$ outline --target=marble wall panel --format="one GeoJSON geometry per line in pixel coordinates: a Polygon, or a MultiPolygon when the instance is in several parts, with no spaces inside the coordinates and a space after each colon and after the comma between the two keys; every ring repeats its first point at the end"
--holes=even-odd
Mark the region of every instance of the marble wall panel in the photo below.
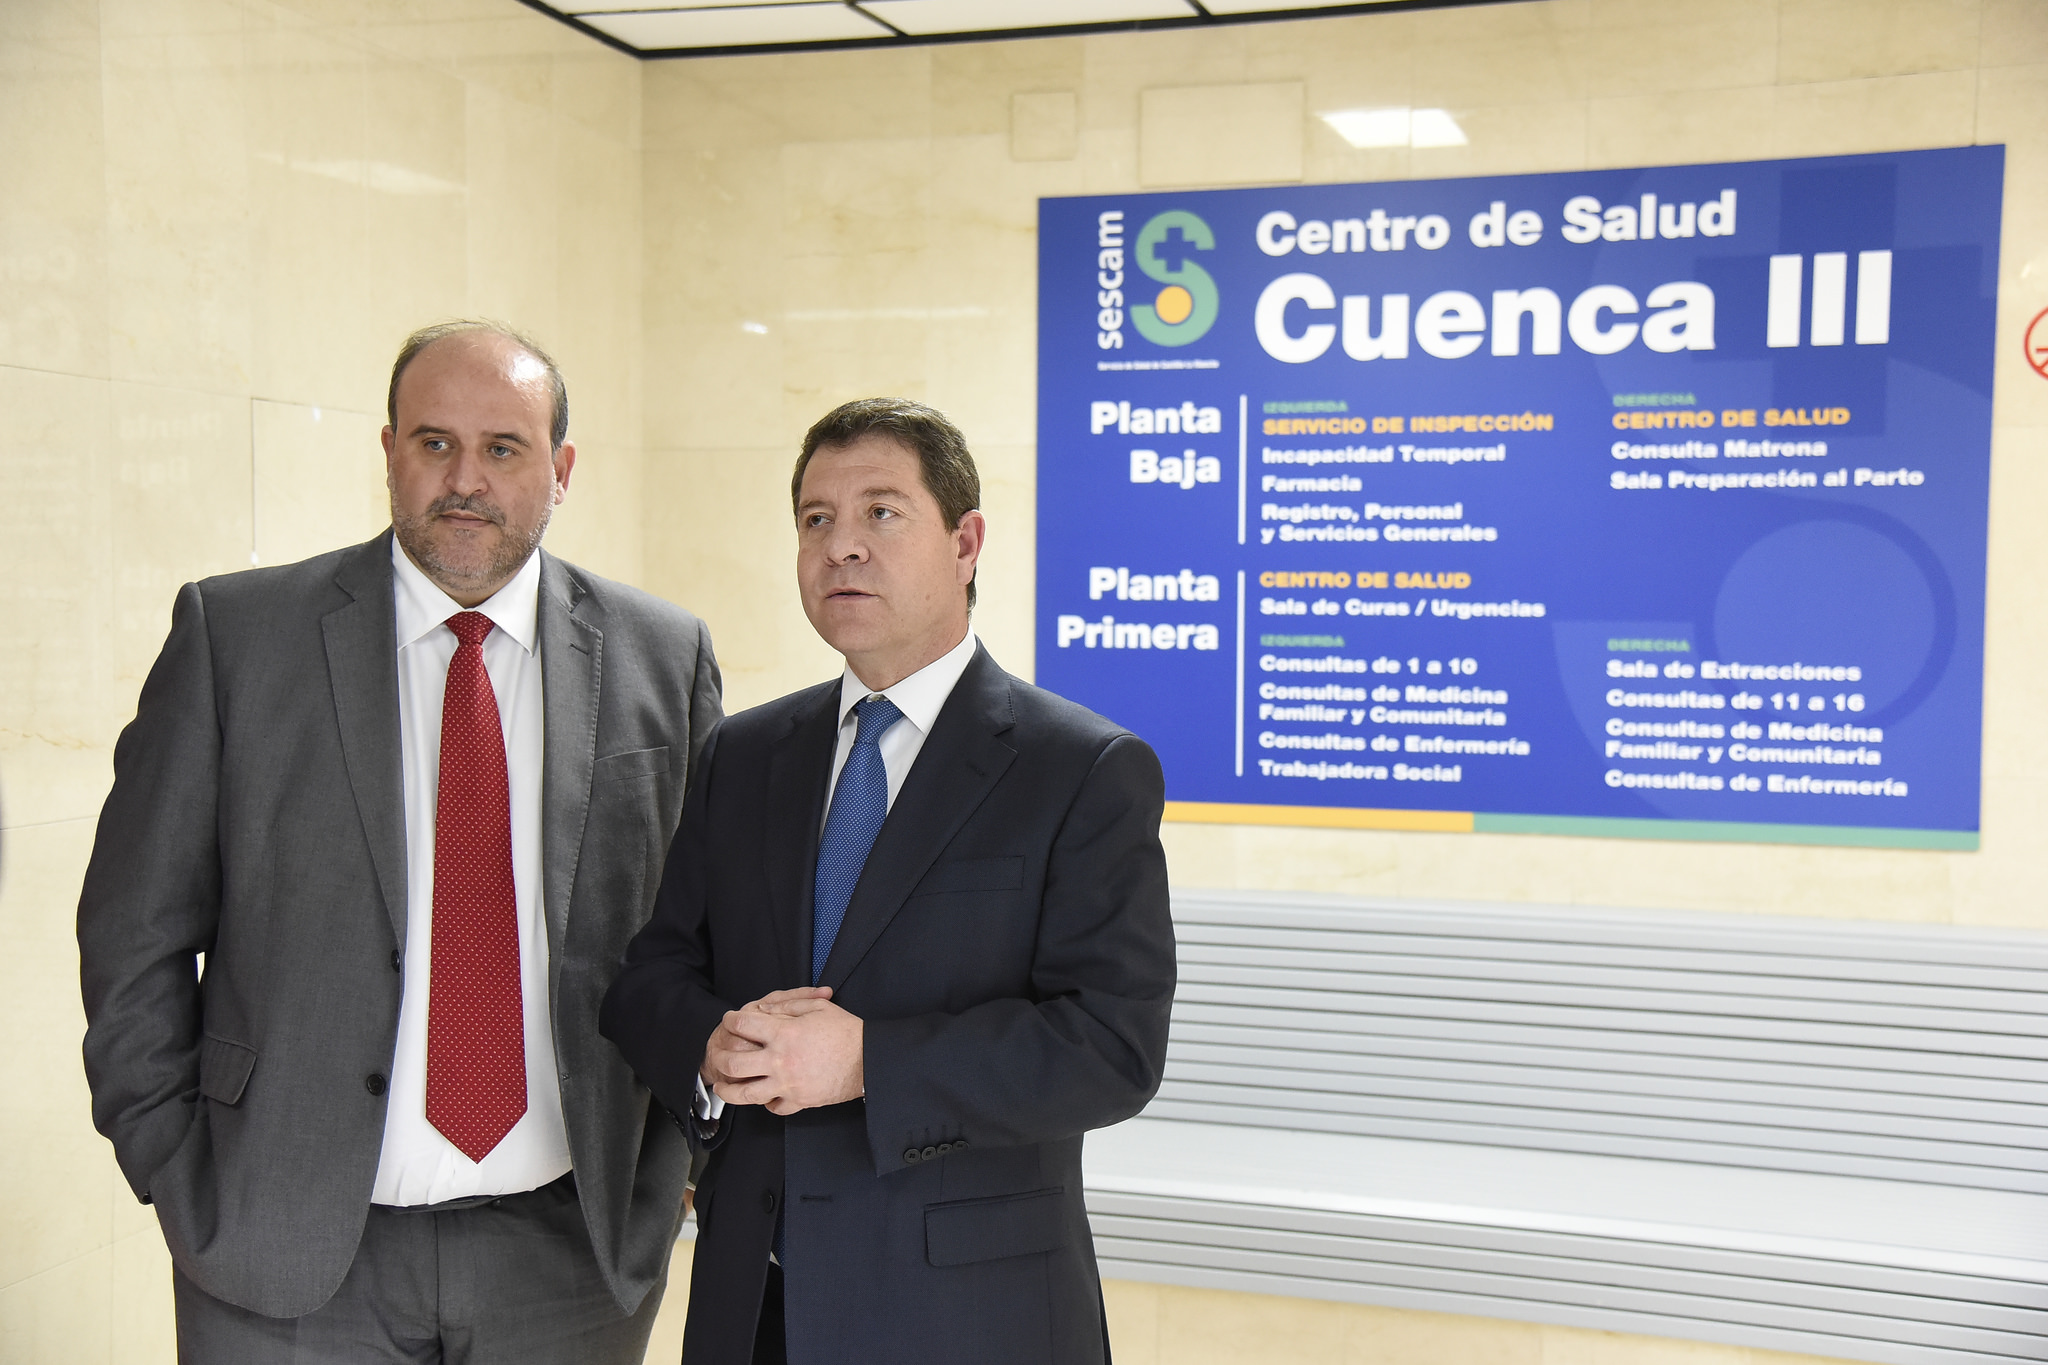
{"type": "Polygon", "coordinates": [[[561,204],[554,192],[558,179],[556,131],[544,109],[492,87],[472,84],[466,87],[467,285],[465,308],[472,314],[497,319],[534,334],[545,345],[557,329],[561,204]]]}
{"type": "Polygon", "coordinates": [[[1415,16],[1411,96],[1415,106],[1461,109],[1483,105],[1573,101],[1585,99],[1594,89],[1594,70],[1600,59],[1592,32],[1594,25],[1592,0],[1554,0],[1539,4],[1516,4],[1425,12],[1415,16]]]}
{"type": "Polygon", "coordinates": [[[114,1194],[118,1208],[137,1210],[146,1226],[117,1238],[108,1250],[108,1357],[113,1363],[172,1360],[176,1357],[171,1258],[155,1221],[146,1208],[135,1203],[123,1184],[114,1194]]]}
{"type": "Polygon", "coordinates": [[[366,212],[371,183],[389,181],[391,172],[371,160],[365,145],[365,58],[356,45],[305,24],[286,12],[251,15],[244,35],[244,137],[247,149],[251,386],[266,398],[307,403],[335,402],[337,383],[361,372],[366,348],[356,304],[367,269],[366,212]],[[308,319],[331,319],[329,326],[307,326],[308,319]]]}
{"type": "Polygon", "coordinates": [[[709,625],[724,677],[727,712],[764,702],[838,674],[842,661],[817,639],[802,611],[794,574],[796,540],[789,500],[789,480],[796,450],[793,441],[788,447],[650,449],[646,464],[648,580],[664,595],[696,611],[709,625]]]}
{"type": "Polygon", "coordinates": [[[244,11],[229,0],[107,0],[101,5],[104,154],[102,165],[107,201],[110,372],[117,378],[229,392],[246,391],[253,380],[250,185],[253,168],[248,149],[244,11]]]}
{"type": "Polygon", "coordinates": [[[466,87],[424,64],[383,58],[365,61],[362,119],[366,183],[363,194],[363,254],[354,303],[335,320],[352,334],[345,352],[334,356],[318,401],[359,411],[381,412],[385,407],[390,366],[406,334],[425,324],[470,313],[468,220],[473,212],[517,212],[496,201],[472,194],[468,182],[468,115],[466,87]]]}
{"type": "Polygon", "coordinates": [[[1777,79],[1783,82],[1829,81],[1973,69],[1978,63],[1982,0],[1779,0],[1777,79]]]}
{"type": "Polygon", "coordinates": [[[638,440],[596,438],[576,441],[578,453],[566,499],[555,509],[544,540],[548,551],[604,577],[636,584],[644,573],[645,506],[642,464],[638,440]]]}
{"type": "Polygon", "coordinates": [[[0,543],[9,547],[10,573],[0,577],[0,734],[12,743],[35,740],[63,749],[105,742],[104,718],[114,657],[108,625],[115,583],[103,567],[111,556],[113,527],[106,493],[110,459],[108,393],[103,380],[0,367],[0,450],[4,450],[11,494],[0,511],[0,543]]]}
{"type": "Polygon", "coordinates": [[[1014,161],[1064,161],[1072,159],[1078,148],[1078,104],[1073,90],[1013,93],[1011,100],[1010,154],[1014,161]]]}
{"type": "Polygon", "coordinates": [[[2036,0],[1982,0],[1981,42],[1975,58],[1984,67],[2048,62],[2048,22],[2044,22],[2036,0]]]}
{"type": "MultiPolygon", "coordinates": [[[[1250,80],[1250,50],[1267,51],[1267,40],[1252,27],[1229,27],[1206,32],[1189,29],[1092,36],[1084,39],[1085,82],[1081,109],[1084,128],[1135,128],[1139,120],[1142,91],[1157,86],[1240,85],[1250,80]]],[[[1292,80],[1296,73],[1290,70],[1280,74],[1292,80]]]]}
{"type": "MultiPolygon", "coordinates": [[[[2048,427],[2002,426],[1995,432],[1989,550],[1990,588],[1987,595],[1985,731],[2002,739],[1986,747],[1984,761],[1987,778],[2035,778],[2048,772],[2048,732],[2034,720],[2040,703],[2039,679],[2048,664],[2048,582],[2032,567],[2038,562],[2041,510],[2048,507],[2048,472],[2041,459],[2048,427]]],[[[2022,368],[2012,382],[2045,383],[2022,368]]],[[[2016,334],[2024,320],[2014,319],[2007,324],[2016,334]]]]}
{"type": "Polygon", "coordinates": [[[1716,162],[1754,159],[1756,147],[1770,145],[1777,117],[1776,90],[1753,87],[1706,89],[1595,99],[1587,104],[1587,164],[1602,167],[1716,162]]]}
{"type": "Polygon", "coordinates": [[[1779,0],[1727,0],[1711,5],[1688,4],[1683,0],[1594,0],[1584,41],[1583,60],[1588,95],[1597,98],[1669,93],[1675,91],[1764,85],[1773,81],[1778,63],[1772,44],[1757,41],[1778,22],[1779,0]]]}
{"type": "Polygon", "coordinates": [[[250,401],[239,396],[116,382],[109,391],[109,458],[101,491],[110,532],[105,568],[111,568],[109,612],[99,623],[107,632],[109,692],[98,738],[103,743],[132,716],[134,697],[169,628],[172,602],[181,583],[250,566],[253,510],[250,401]]]}
{"type": "Polygon", "coordinates": [[[761,88],[755,107],[784,128],[786,140],[801,142],[832,140],[872,143],[922,137],[929,133],[932,119],[933,65],[937,48],[913,47],[898,50],[833,52],[786,56],[775,60],[777,80],[761,88]]]}
{"type": "Polygon", "coordinates": [[[1031,677],[1035,670],[1035,550],[1037,515],[1033,453],[1029,446],[1005,446],[982,442],[975,446],[989,535],[977,572],[978,603],[973,613],[973,628],[1004,667],[1021,676],[1031,677]]]}
{"type": "Polygon", "coordinates": [[[1140,92],[1140,182],[1147,186],[1205,186],[1292,182],[1301,179],[1304,126],[1304,87],[1300,81],[1271,81],[1255,83],[1193,86],[1153,86],[1140,92]]]}
{"type": "MultiPolygon", "coordinates": [[[[2000,267],[2000,332],[1995,358],[1996,424],[2039,429],[2048,426],[2048,381],[2029,365],[2024,349],[2025,330],[2048,306],[2048,236],[2039,226],[2048,220],[2048,136],[2042,135],[2042,110],[2048,107],[2048,63],[1987,67],[1978,75],[1976,137],[2005,145],[2007,171],[2000,267]]],[[[2023,459],[2017,446],[2011,448],[2009,459],[2023,459]]],[[[1995,477],[2008,466],[1995,464],[1995,477]]]]}
{"type": "Polygon", "coordinates": [[[580,442],[626,442],[636,446],[641,436],[642,296],[641,206],[638,151],[571,125],[559,129],[557,175],[553,195],[560,208],[558,233],[574,247],[560,252],[555,269],[556,288],[563,305],[545,343],[572,383],[572,425],[580,442]]]}
{"type": "MultiPolygon", "coordinates": [[[[1014,112],[1011,102],[1018,95],[1073,94],[1083,82],[1086,47],[1079,37],[1020,43],[969,43],[936,48],[932,53],[930,98],[935,115],[950,135],[961,136],[1011,131],[1014,112]]],[[[1078,102],[1073,113],[1078,125],[1078,102]]]]}
{"type": "Polygon", "coordinates": [[[253,478],[254,562],[268,566],[291,563],[371,539],[390,525],[389,500],[381,441],[382,415],[256,399],[249,407],[253,478]]]}
{"type": "Polygon", "coordinates": [[[108,1147],[93,1130],[78,1049],[84,1023],[75,974],[50,968],[72,952],[78,876],[91,845],[92,821],[76,818],[48,823],[26,823],[6,830],[5,866],[0,868],[0,936],[10,947],[0,955],[0,1026],[10,1041],[9,1085],[0,1090],[0,1151],[37,1153],[33,1171],[16,1169],[20,1178],[0,1181],[0,1222],[9,1232],[0,1242],[0,1287],[100,1250],[111,1241],[112,1158],[108,1147]]]}
{"type": "Polygon", "coordinates": [[[68,1362],[77,1365],[117,1365],[113,1350],[113,1247],[107,1244],[52,1265],[27,1278],[0,1286],[0,1340],[7,1342],[10,1358],[36,1362],[68,1362]]]}
{"type": "Polygon", "coordinates": [[[1834,155],[1913,148],[1966,145],[1974,141],[1977,81],[1975,72],[1937,72],[1871,80],[1834,81],[1778,86],[1776,131],[1769,154],[1788,157],[1834,155]]]}
{"type": "Polygon", "coordinates": [[[0,201],[0,364],[96,375],[106,374],[106,186],[102,173],[101,80],[97,6],[84,0],[44,0],[7,7],[0,15],[0,175],[10,190],[0,201]]]}
{"type": "Polygon", "coordinates": [[[1410,152],[1409,172],[1415,178],[1446,178],[1456,176],[1579,169],[1587,164],[1589,102],[1567,102],[1520,105],[1486,105],[1456,110],[1455,115],[1468,140],[1463,146],[1417,147],[1410,152]]]}
{"type": "Polygon", "coordinates": [[[1400,13],[1369,16],[1365,22],[1325,21],[1315,42],[1305,44],[1290,26],[1253,25],[1243,29],[1244,79],[1255,82],[1298,78],[1306,83],[1310,115],[1333,109],[1398,107],[1411,104],[1415,78],[1415,53],[1423,15],[1400,13]]]}

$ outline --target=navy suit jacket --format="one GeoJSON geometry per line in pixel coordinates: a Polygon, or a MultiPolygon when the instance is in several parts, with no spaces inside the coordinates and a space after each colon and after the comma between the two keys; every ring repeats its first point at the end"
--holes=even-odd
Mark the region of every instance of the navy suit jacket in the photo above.
{"type": "MultiPolygon", "coordinates": [[[[1160,1083],[1176,969],[1165,862],[1158,836],[1164,789],[1157,758],[1141,740],[1091,712],[1008,675],[978,648],[906,778],[872,850],[819,983],[864,1021],[866,1098],[781,1118],[757,1106],[727,1108],[697,1191],[699,1228],[684,1353],[691,1365],[746,1365],[751,1355],[777,1213],[786,1219],[784,1285],[790,1365],[866,1361],[1043,1365],[1106,1360],[1101,1298],[1082,1190],[1082,1134],[1138,1113],[1160,1083]]],[[[706,1043],[725,1011],[808,979],[813,874],[836,735],[838,680],[728,718],[707,745],[649,924],[634,940],[602,1010],[601,1028],[671,1111],[686,1115],[706,1043]]]]}

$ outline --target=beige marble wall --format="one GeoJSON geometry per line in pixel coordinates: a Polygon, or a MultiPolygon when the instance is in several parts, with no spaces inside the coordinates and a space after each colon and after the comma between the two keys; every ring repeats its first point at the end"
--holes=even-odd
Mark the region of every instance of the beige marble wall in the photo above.
{"type": "Polygon", "coordinates": [[[82,1027],[71,920],[115,735],[163,638],[176,585],[200,576],[301,557],[366,538],[386,524],[378,436],[388,360],[409,328],[445,315],[488,313],[527,326],[555,350],[570,380],[581,463],[549,544],[605,574],[640,579],[640,65],[505,0],[7,0],[0,8],[0,469],[9,495],[0,504],[0,1029],[11,1059],[0,1095],[0,1362],[169,1361],[169,1270],[152,1215],[133,1201],[89,1120],[78,1050],[82,1027]]]}

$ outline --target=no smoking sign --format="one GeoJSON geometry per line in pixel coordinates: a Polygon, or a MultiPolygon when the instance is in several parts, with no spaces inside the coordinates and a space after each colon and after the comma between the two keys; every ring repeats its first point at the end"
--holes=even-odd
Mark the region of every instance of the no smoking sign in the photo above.
{"type": "Polygon", "coordinates": [[[2033,370],[2044,378],[2048,378],[2048,324],[2048,309],[2043,309],[2029,324],[2024,337],[2024,351],[2028,363],[2033,370]]]}

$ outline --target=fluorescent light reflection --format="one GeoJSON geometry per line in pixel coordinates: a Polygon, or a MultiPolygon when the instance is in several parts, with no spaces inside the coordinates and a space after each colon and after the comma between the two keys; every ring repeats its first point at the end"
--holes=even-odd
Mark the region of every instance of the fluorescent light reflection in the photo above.
{"type": "Polygon", "coordinates": [[[1321,119],[1350,145],[1359,149],[1408,147],[1427,148],[1468,145],[1467,135],[1449,112],[1440,108],[1391,107],[1387,108],[1340,110],[1320,114],[1321,119]]]}

